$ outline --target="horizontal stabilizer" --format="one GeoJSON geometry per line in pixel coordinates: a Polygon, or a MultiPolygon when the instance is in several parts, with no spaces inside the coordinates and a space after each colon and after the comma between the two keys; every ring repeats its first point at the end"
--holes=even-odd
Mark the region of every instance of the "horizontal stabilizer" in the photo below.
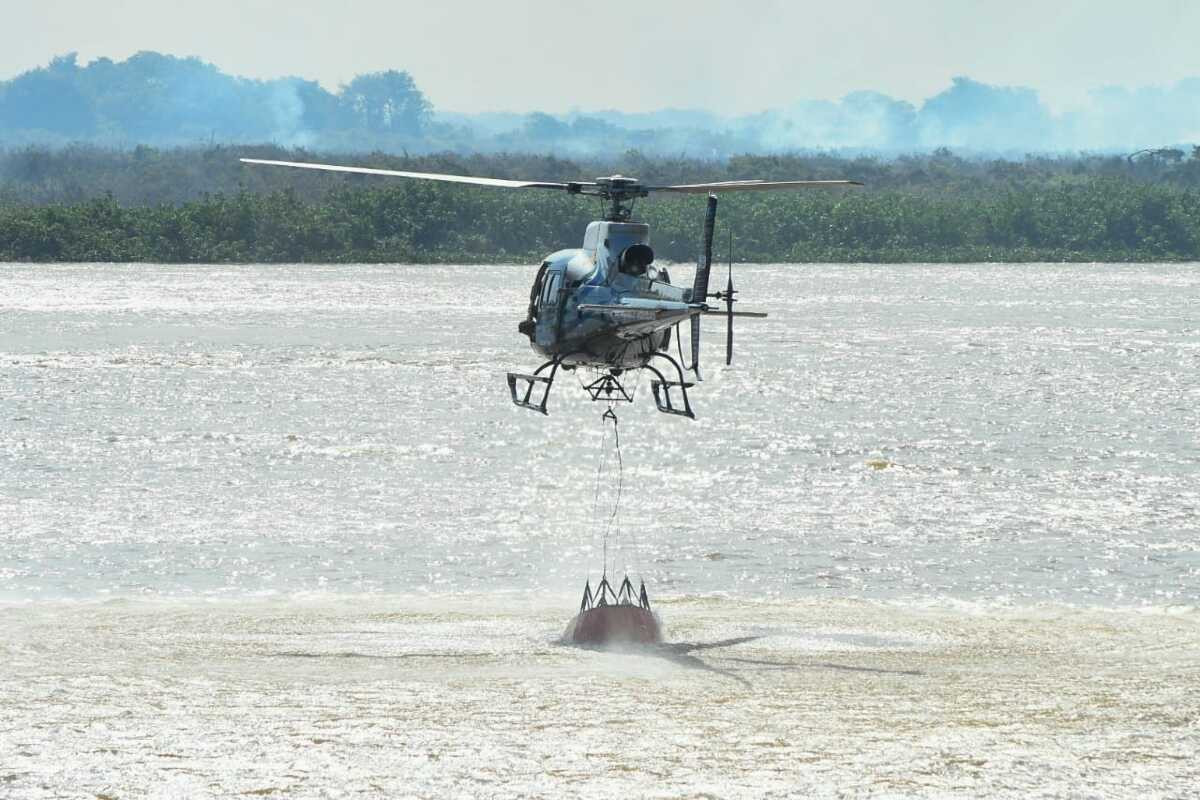
{"type": "Polygon", "coordinates": [[[764,312],[732,311],[706,310],[701,313],[706,316],[719,316],[726,317],[731,316],[736,317],[759,318],[767,318],[768,314],[764,312]]]}
{"type": "Polygon", "coordinates": [[[636,307],[607,304],[580,304],[577,308],[581,311],[604,313],[625,316],[635,319],[643,319],[647,320],[673,318],[677,317],[682,318],[703,312],[700,308],[670,308],[636,307]]]}

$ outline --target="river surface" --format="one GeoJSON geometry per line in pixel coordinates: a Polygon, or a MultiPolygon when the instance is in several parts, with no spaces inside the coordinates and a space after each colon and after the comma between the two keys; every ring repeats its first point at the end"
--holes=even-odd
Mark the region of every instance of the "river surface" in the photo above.
{"type": "Polygon", "coordinates": [[[533,267],[0,265],[0,797],[644,797],[1196,797],[1200,768],[1200,265],[739,265],[740,305],[772,316],[737,322],[734,366],[723,366],[723,320],[706,321],[696,422],[657,413],[645,378],[632,405],[618,408],[623,473],[618,517],[607,538],[610,572],[644,579],[668,635],[665,646],[640,652],[589,652],[558,643],[585,582],[599,577],[618,480],[612,434],[571,373],[560,376],[545,417],[512,406],[503,373],[538,365],[519,333],[533,267]]]}

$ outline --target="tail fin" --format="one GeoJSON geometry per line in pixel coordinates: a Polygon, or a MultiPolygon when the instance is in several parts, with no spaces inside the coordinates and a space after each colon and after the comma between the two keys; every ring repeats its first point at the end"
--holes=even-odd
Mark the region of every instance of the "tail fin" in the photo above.
{"type": "MultiPolygon", "coordinates": [[[[691,301],[695,303],[703,303],[707,299],[712,257],[712,246],[717,206],[717,196],[709,193],[704,224],[702,244],[695,275],[691,301]]],[[[691,317],[691,329],[692,367],[698,380],[700,380],[699,362],[700,320],[699,315],[691,317]]]]}

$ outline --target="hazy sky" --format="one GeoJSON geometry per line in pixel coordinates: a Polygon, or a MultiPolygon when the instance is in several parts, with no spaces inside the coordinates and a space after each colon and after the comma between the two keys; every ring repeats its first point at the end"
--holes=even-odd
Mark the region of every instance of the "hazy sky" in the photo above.
{"type": "Polygon", "coordinates": [[[982,82],[1035,87],[1056,111],[1083,104],[1087,90],[1106,85],[1151,86],[1200,75],[1200,0],[894,0],[790,0],[646,0],[606,3],[563,0],[429,0],[291,0],[185,0],[186,7],[162,0],[6,0],[0,42],[0,79],[46,63],[54,55],[77,50],[83,62],[102,56],[122,59],[142,49],[200,57],[232,73],[255,77],[303,76],[333,87],[359,73],[392,68],[408,70],[438,109],[459,111],[700,108],[735,114],[779,107],[800,99],[836,99],[853,90],[870,89],[917,102],[945,88],[953,75],[966,75],[982,82]]]}

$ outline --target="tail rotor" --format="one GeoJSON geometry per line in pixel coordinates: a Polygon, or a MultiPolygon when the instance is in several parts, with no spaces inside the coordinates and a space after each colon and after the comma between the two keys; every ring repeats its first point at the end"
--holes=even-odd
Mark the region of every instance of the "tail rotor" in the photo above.
{"type": "MultiPolygon", "coordinates": [[[[722,315],[726,317],[726,365],[731,365],[733,352],[733,320],[735,316],[758,318],[765,318],[767,314],[758,312],[733,311],[737,293],[732,279],[733,253],[733,233],[729,231],[728,246],[728,266],[726,288],[722,291],[709,294],[708,289],[712,260],[712,246],[718,197],[709,195],[700,256],[698,263],[691,297],[693,303],[703,303],[711,298],[724,303],[724,311],[704,306],[703,315],[722,315]]],[[[700,318],[698,314],[691,317],[691,339],[692,361],[690,368],[700,381],[699,360],[700,318]]]]}

